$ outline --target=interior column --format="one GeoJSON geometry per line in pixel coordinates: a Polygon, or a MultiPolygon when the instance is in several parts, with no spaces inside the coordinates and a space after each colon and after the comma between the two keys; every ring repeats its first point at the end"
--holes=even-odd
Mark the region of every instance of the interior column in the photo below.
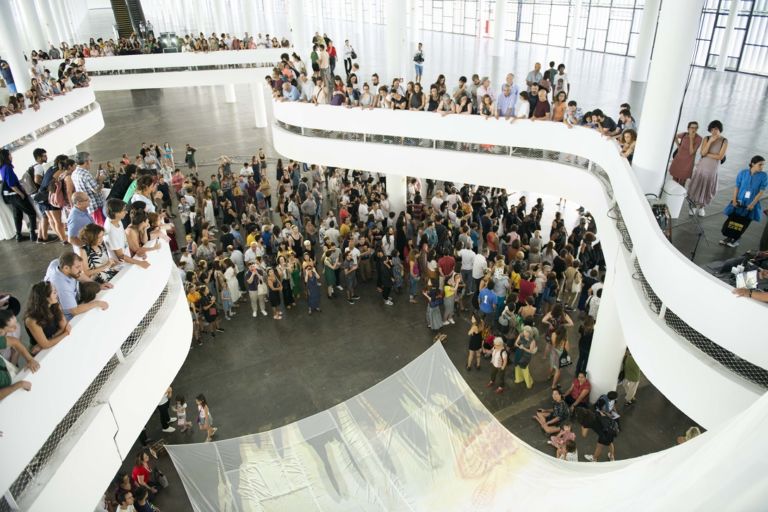
{"type": "Polygon", "coordinates": [[[643,10],[639,34],[636,54],[632,66],[630,81],[642,82],[646,82],[656,33],[657,24],[659,13],[660,0],[646,0],[643,10]]]}
{"type": "Polygon", "coordinates": [[[8,63],[14,80],[16,91],[23,93],[29,89],[31,81],[28,69],[28,65],[25,60],[22,46],[24,39],[20,32],[14,16],[12,6],[9,1],[0,1],[0,19],[8,20],[2,30],[0,30],[0,47],[3,48],[3,57],[8,63]]]}
{"type": "MultiPolygon", "coordinates": [[[[387,13],[386,38],[386,46],[387,52],[386,57],[388,77],[382,77],[382,82],[386,83],[390,82],[395,78],[404,78],[403,70],[405,65],[403,51],[407,40],[406,14],[406,0],[392,0],[386,3],[387,13]]],[[[410,64],[410,58],[406,61],[410,64]]]]}
{"type": "Polygon", "coordinates": [[[255,126],[258,128],[263,128],[267,127],[267,123],[266,106],[264,98],[264,85],[260,82],[250,83],[251,98],[254,111],[255,126]]]}
{"type": "MultiPolygon", "coordinates": [[[[615,301],[609,300],[614,292],[614,269],[610,268],[605,278],[602,296],[596,320],[594,333],[587,368],[587,376],[592,387],[590,402],[594,402],[603,394],[617,389],[617,381],[626,347],[615,301]]],[[[563,387],[567,389],[568,384],[563,382],[563,387]]],[[[619,253],[616,257],[624,257],[619,253]]]]}

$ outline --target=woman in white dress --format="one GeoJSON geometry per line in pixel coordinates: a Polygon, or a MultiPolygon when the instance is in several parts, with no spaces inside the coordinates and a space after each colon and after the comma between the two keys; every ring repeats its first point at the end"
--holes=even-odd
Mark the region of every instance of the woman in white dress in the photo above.
{"type": "Polygon", "coordinates": [[[223,261],[227,268],[224,273],[224,275],[228,289],[230,293],[233,304],[238,302],[241,297],[241,292],[240,290],[235,267],[232,261],[228,258],[223,261]]]}
{"type": "Polygon", "coordinates": [[[215,214],[214,215],[213,200],[211,194],[210,189],[206,191],[206,194],[204,212],[204,219],[208,224],[210,228],[214,228],[217,226],[215,214]]]}

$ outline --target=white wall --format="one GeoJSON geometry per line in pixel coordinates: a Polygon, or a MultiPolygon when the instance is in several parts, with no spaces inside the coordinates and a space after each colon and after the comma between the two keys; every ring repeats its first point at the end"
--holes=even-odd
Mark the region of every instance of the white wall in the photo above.
{"type": "Polygon", "coordinates": [[[112,9],[110,0],[87,0],[87,9],[112,9]]]}

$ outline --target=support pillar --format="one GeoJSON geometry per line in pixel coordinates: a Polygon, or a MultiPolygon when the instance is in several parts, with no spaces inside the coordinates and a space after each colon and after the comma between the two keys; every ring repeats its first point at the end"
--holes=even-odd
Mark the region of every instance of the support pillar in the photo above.
{"type": "Polygon", "coordinates": [[[398,213],[406,210],[407,194],[407,177],[402,175],[386,173],[386,191],[390,206],[390,211],[398,213]]]}
{"type": "Polygon", "coordinates": [[[61,0],[50,0],[58,28],[59,35],[61,36],[62,41],[67,42],[70,46],[74,43],[66,19],[66,15],[61,0]]]}
{"type": "Polygon", "coordinates": [[[259,25],[257,12],[255,3],[247,0],[244,2],[245,6],[245,18],[244,23],[245,27],[244,30],[251,36],[255,36],[258,32],[259,25]]]}
{"type": "Polygon", "coordinates": [[[406,58],[403,50],[406,44],[407,39],[406,14],[406,0],[392,0],[386,3],[387,13],[386,36],[387,58],[387,69],[388,77],[382,77],[384,83],[390,82],[395,78],[405,78],[405,73],[403,72],[405,64],[411,60],[406,58]]]}
{"type": "Polygon", "coordinates": [[[254,114],[255,126],[258,128],[266,128],[268,124],[266,112],[266,106],[264,98],[264,86],[260,83],[252,83],[250,85],[251,97],[254,110],[254,114]]]}
{"type": "Polygon", "coordinates": [[[641,131],[638,139],[633,162],[633,168],[644,193],[660,195],[669,155],[667,148],[671,147],[672,140],[677,129],[678,114],[683,98],[698,29],[698,18],[689,14],[693,12],[700,12],[705,0],[677,0],[664,2],[660,13],[654,53],[650,68],[645,97],[640,113],[641,125],[647,128],[641,131]]]}
{"type": "Polygon", "coordinates": [[[492,56],[499,57],[503,57],[504,41],[504,35],[506,23],[506,0],[497,0],[495,7],[494,36],[492,56]]]}
{"type": "MultiPolygon", "coordinates": [[[[578,25],[580,21],[582,9],[582,0],[576,0],[574,4],[574,10],[572,18],[572,22],[569,24],[570,38],[569,49],[572,51],[576,50],[578,45],[578,35],[579,37],[578,25]]],[[[658,0],[647,0],[650,2],[656,1],[658,0]]],[[[645,7],[643,16],[645,16],[645,7]]]]}
{"type": "MultiPolygon", "coordinates": [[[[294,49],[303,59],[308,53],[311,48],[310,43],[307,37],[307,31],[305,25],[303,0],[289,0],[288,7],[288,21],[290,32],[289,39],[294,49]]],[[[339,62],[343,57],[339,54],[339,62]]]]}
{"type": "Polygon", "coordinates": [[[47,0],[37,0],[37,5],[40,16],[40,21],[41,27],[45,35],[47,43],[45,48],[48,49],[50,43],[57,47],[58,47],[61,41],[54,20],[55,19],[51,8],[50,2],[47,0]]]}
{"type": "Polygon", "coordinates": [[[234,84],[229,84],[225,85],[224,84],[225,100],[226,103],[236,103],[236,97],[235,88],[234,84]]]}
{"type": "MultiPolygon", "coordinates": [[[[615,301],[610,299],[615,291],[614,268],[609,268],[609,274],[606,275],[600,305],[597,316],[587,369],[587,376],[592,387],[590,398],[590,402],[594,402],[603,394],[616,389],[617,381],[626,347],[615,301]]],[[[617,257],[624,257],[619,254],[617,257]]]]}
{"type": "Polygon", "coordinates": [[[30,0],[17,0],[17,5],[22,16],[23,22],[30,47],[27,49],[30,51],[34,49],[37,50],[43,49],[47,50],[48,45],[46,44],[47,40],[44,34],[40,21],[41,17],[37,13],[34,1],[30,0]]]}
{"type": "Polygon", "coordinates": [[[8,62],[17,92],[24,92],[29,89],[31,82],[27,63],[25,60],[23,50],[21,46],[25,40],[18,28],[18,24],[14,22],[15,18],[10,1],[0,1],[0,19],[8,21],[0,32],[0,46],[3,50],[2,54],[4,59],[8,62]]]}
{"type": "Polygon", "coordinates": [[[734,33],[735,24],[738,13],[738,0],[731,0],[730,3],[729,12],[726,24],[725,32],[723,35],[716,71],[719,72],[724,72],[728,57],[728,53],[734,33]]]}
{"type": "MultiPolygon", "coordinates": [[[[646,0],[642,16],[636,54],[632,67],[631,74],[631,81],[644,82],[648,79],[648,71],[654,46],[654,41],[657,30],[657,23],[659,15],[659,8],[661,0],[646,0]]],[[[656,48],[663,48],[657,44],[656,48]]],[[[686,65],[686,73],[688,69],[686,65]]]]}

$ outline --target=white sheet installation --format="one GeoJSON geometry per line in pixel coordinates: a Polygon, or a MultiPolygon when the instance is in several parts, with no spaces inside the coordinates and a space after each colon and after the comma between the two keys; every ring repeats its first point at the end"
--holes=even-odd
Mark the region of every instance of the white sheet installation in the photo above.
{"type": "MultiPolygon", "coordinates": [[[[743,511],[766,510],[768,499],[768,475],[763,466],[768,457],[768,445],[759,435],[768,420],[768,399],[766,395],[722,429],[705,433],[683,445],[635,459],[606,463],[564,463],[526,444],[500,424],[472,392],[439,343],[434,345],[406,367],[364,392],[328,410],[272,431],[209,443],[167,446],[195,511],[291,512],[329,511],[480,511],[543,510],[547,507],[563,507],[570,511],[620,510],[625,511],[682,510],[743,511]]],[[[579,446],[593,448],[597,437],[578,440],[579,446]]],[[[619,453],[622,439],[620,434],[616,441],[619,453]]]]}

